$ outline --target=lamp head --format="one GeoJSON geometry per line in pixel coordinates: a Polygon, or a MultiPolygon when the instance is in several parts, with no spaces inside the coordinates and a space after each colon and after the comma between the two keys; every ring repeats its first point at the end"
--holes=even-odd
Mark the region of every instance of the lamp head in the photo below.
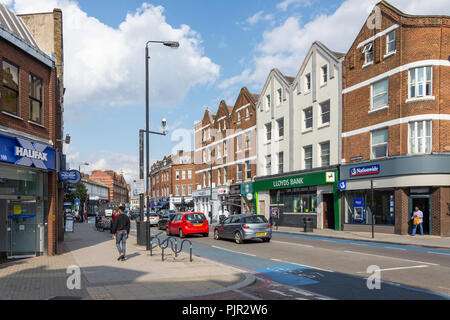
{"type": "Polygon", "coordinates": [[[167,122],[166,118],[162,118],[161,125],[161,126],[163,133],[166,133],[167,131],[167,122]]]}
{"type": "Polygon", "coordinates": [[[162,43],[164,44],[164,45],[169,47],[172,48],[176,49],[177,48],[181,45],[179,45],[179,42],[175,41],[166,41],[162,43]]]}

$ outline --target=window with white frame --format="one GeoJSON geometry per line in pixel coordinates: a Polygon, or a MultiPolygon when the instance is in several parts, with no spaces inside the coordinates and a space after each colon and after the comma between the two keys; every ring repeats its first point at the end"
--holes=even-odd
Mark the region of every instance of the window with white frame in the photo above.
{"type": "Polygon", "coordinates": [[[243,175],[243,164],[237,164],[237,181],[242,181],[243,175]]]}
{"type": "Polygon", "coordinates": [[[245,150],[249,150],[250,148],[251,140],[250,142],[250,137],[251,133],[249,132],[248,131],[245,135],[245,150]]]}
{"type": "Polygon", "coordinates": [[[182,185],[182,196],[186,196],[186,185],[182,185]]]}
{"type": "Polygon", "coordinates": [[[329,166],[330,164],[330,143],[328,140],[327,142],[321,143],[320,145],[320,149],[321,155],[320,153],[321,161],[321,166],[324,167],[329,166]]]}
{"type": "Polygon", "coordinates": [[[269,123],[265,125],[266,131],[266,142],[270,142],[271,140],[271,131],[272,127],[271,123],[269,123]]]}
{"type": "Polygon", "coordinates": [[[425,67],[415,68],[409,70],[409,98],[416,98],[421,97],[432,96],[432,66],[427,66],[425,67]]]}
{"type": "Polygon", "coordinates": [[[185,180],[186,178],[186,171],[184,170],[182,170],[182,180],[185,180]]]}
{"type": "Polygon", "coordinates": [[[427,120],[423,121],[409,122],[409,128],[408,132],[409,138],[408,152],[411,154],[430,153],[432,148],[432,124],[431,120],[427,120]]]}
{"type": "Polygon", "coordinates": [[[278,132],[278,136],[279,138],[283,138],[284,136],[284,118],[281,118],[277,120],[278,132]]]}
{"type": "Polygon", "coordinates": [[[329,66],[325,65],[321,67],[321,85],[323,85],[327,83],[328,77],[328,67],[329,66]]]}
{"type": "Polygon", "coordinates": [[[266,175],[271,175],[271,155],[267,155],[266,158],[266,162],[265,166],[266,170],[266,175]]]}
{"type": "Polygon", "coordinates": [[[226,130],[226,122],[224,119],[223,124],[223,130],[226,130]]]}
{"type": "Polygon", "coordinates": [[[371,64],[373,61],[373,42],[371,42],[365,45],[363,50],[363,54],[365,54],[365,65],[371,64]]]}
{"type": "Polygon", "coordinates": [[[269,110],[270,108],[270,101],[271,103],[270,99],[270,95],[266,95],[266,110],[269,110]]]}
{"type": "Polygon", "coordinates": [[[243,138],[242,134],[238,136],[237,137],[237,152],[239,152],[243,150],[243,138]]]}
{"type": "Polygon", "coordinates": [[[180,189],[178,184],[176,187],[176,196],[179,196],[180,195],[179,191],[180,193],[180,189]]]}
{"type": "Polygon", "coordinates": [[[246,177],[247,181],[249,179],[251,179],[251,164],[250,160],[247,160],[246,163],[246,177]]]}
{"type": "Polygon", "coordinates": [[[321,125],[324,125],[330,123],[330,100],[320,103],[320,110],[321,114],[320,115],[320,119],[321,125]]]}
{"type": "Polygon", "coordinates": [[[386,35],[386,54],[392,53],[396,51],[396,35],[395,31],[396,30],[392,31],[386,35]]]}
{"type": "Polygon", "coordinates": [[[202,154],[203,152],[203,162],[206,163],[207,162],[206,153],[206,149],[203,149],[202,154]]]}
{"type": "Polygon", "coordinates": [[[241,121],[241,111],[238,111],[237,114],[237,123],[239,124],[241,121]]]}
{"type": "Polygon", "coordinates": [[[188,179],[192,179],[192,169],[188,169],[188,179]]]}
{"type": "Polygon", "coordinates": [[[371,158],[374,159],[386,157],[388,156],[388,129],[386,128],[384,129],[377,130],[371,132],[371,158]]]}
{"type": "Polygon", "coordinates": [[[223,141],[223,156],[226,157],[227,157],[227,141],[223,141]]]}
{"type": "Polygon", "coordinates": [[[250,114],[249,107],[248,107],[244,110],[246,110],[246,119],[247,121],[250,117],[250,114]]]}
{"type": "Polygon", "coordinates": [[[176,170],[176,180],[180,180],[180,174],[179,170],[176,170]]]}
{"type": "Polygon", "coordinates": [[[222,168],[224,169],[223,172],[223,183],[225,184],[227,183],[228,173],[228,168],[226,167],[222,168]]]}
{"type": "Polygon", "coordinates": [[[217,180],[217,185],[221,185],[221,170],[220,167],[217,171],[218,175],[217,180]]]}
{"type": "Polygon", "coordinates": [[[192,185],[188,185],[188,194],[189,196],[192,195],[192,185]]]}
{"type": "Polygon", "coordinates": [[[282,102],[282,88],[279,88],[277,91],[278,101],[280,105],[282,102]]]}
{"type": "Polygon", "coordinates": [[[283,152],[279,152],[278,155],[278,173],[280,174],[284,172],[284,154],[283,152]]]}
{"type": "Polygon", "coordinates": [[[309,73],[305,75],[305,91],[308,92],[311,90],[311,74],[309,73]]]}
{"type": "Polygon", "coordinates": [[[217,159],[220,159],[222,155],[221,154],[221,146],[219,143],[217,146],[217,159]]]}
{"type": "Polygon", "coordinates": [[[312,160],[313,155],[312,150],[312,145],[308,145],[310,146],[305,146],[303,152],[304,150],[304,169],[312,169],[312,160]]]}
{"type": "Polygon", "coordinates": [[[203,186],[206,187],[206,172],[204,172],[203,175],[203,186]]]}
{"type": "Polygon", "coordinates": [[[389,86],[389,78],[386,78],[382,80],[375,83],[371,85],[372,101],[371,106],[372,104],[372,110],[388,106],[389,86]]]}
{"type": "Polygon", "coordinates": [[[313,108],[311,107],[304,109],[304,130],[312,129],[313,125],[313,108]]]}

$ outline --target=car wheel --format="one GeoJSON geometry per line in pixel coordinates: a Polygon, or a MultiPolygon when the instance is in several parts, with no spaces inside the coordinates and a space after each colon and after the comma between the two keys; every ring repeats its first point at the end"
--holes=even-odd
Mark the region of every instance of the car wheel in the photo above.
{"type": "Polygon", "coordinates": [[[236,232],[235,235],[235,242],[238,244],[242,244],[243,242],[242,237],[240,233],[241,232],[236,232]]]}
{"type": "Polygon", "coordinates": [[[266,238],[262,240],[264,241],[262,242],[270,242],[271,238],[266,238]]]}
{"type": "Polygon", "coordinates": [[[183,232],[181,228],[179,231],[179,234],[180,238],[185,238],[185,234],[183,232]]]}
{"type": "Polygon", "coordinates": [[[218,230],[214,230],[214,238],[215,240],[219,240],[222,238],[220,238],[218,230]]]}

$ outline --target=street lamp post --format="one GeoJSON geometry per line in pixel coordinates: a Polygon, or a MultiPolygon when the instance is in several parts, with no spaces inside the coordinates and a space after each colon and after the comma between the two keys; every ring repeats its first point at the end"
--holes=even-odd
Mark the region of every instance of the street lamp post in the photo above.
{"type": "MultiPolygon", "coordinates": [[[[149,160],[149,107],[149,58],[149,47],[148,47],[150,43],[159,43],[172,48],[178,48],[180,43],[173,41],[147,41],[145,48],[145,56],[146,78],[146,131],[145,129],[146,137],[146,178],[145,176],[146,184],[146,196],[147,216],[146,229],[148,233],[146,237],[147,241],[147,249],[148,251],[151,234],[150,223],[148,215],[150,181],[149,180],[150,173],[149,160]]],[[[165,132],[165,119],[163,119],[163,129],[165,132]]]]}
{"type": "MultiPolygon", "coordinates": [[[[79,164],[79,170],[78,170],[80,173],[81,176],[81,166],[89,166],[89,163],[85,162],[86,163],[79,164]]],[[[83,203],[83,214],[84,212],[85,210],[86,212],[86,204],[84,200],[83,203]]]]}

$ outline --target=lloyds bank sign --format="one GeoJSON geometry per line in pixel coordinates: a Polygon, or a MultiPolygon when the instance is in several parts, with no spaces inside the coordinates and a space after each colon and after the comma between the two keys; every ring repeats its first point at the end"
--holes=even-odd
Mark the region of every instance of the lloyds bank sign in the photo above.
{"type": "Polygon", "coordinates": [[[337,186],[338,178],[338,174],[337,170],[331,170],[329,171],[317,172],[308,174],[282,177],[273,179],[261,180],[256,180],[254,183],[254,190],[256,191],[278,189],[288,188],[305,187],[318,185],[333,184],[337,186]]]}

